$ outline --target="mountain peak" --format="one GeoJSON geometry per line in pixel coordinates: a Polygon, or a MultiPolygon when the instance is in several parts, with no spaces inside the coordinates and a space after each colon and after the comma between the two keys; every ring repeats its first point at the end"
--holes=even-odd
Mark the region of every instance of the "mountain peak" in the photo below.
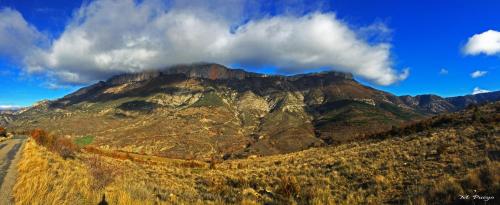
{"type": "Polygon", "coordinates": [[[194,78],[203,78],[212,80],[227,79],[238,79],[240,80],[249,77],[263,77],[266,75],[256,73],[248,72],[241,69],[231,69],[219,64],[209,63],[197,63],[199,64],[181,65],[176,65],[162,71],[161,72],[165,74],[183,74],[187,77],[194,78]]]}
{"type": "Polygon", "coordinates": [[[159,70],[153,71],[147,71],[136,73],[123,74],[112,77],[106,81],[109,84],[116,85],[125,83],[142,81],[154,78],[163,75],[169,75],[182,74],[189,78],[200,78],[214,80],[222,80],[233,79],[242,80],[246,78],[257,77],[257,78],[272,77],[287,78],[285,79],[295,80],[303,78],[316,78],[318,77],[330,79],[338,79],[353,80],[353,76],[351,73],[347,73],[334,71],[327,71],[315,73],[298,74],[290,76],[276,75],[272,75],[249,72],[242,69],[237,69],[229,68],[223,65],[212,63],[197,63],[195,64],[182,64],[173,66],[159,70]]]}

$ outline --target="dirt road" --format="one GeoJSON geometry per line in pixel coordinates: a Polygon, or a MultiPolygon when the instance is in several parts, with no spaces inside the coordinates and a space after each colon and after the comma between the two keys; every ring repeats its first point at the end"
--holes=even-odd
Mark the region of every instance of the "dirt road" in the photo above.
{"type": "Polygon", "coordinates": [[[11,197],[12,189],[15,183],[17,175],[17,170],[16,165],[19,160],[21,151],[25,140],[24,138],[17,137],[0,143],[0,204],[4,205],[12,204],[11,197]]]}

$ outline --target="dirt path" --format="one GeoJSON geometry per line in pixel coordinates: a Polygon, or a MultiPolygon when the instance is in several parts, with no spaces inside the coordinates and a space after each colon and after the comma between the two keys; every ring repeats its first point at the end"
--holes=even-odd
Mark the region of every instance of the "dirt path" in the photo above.
{"type": "Polygon", "coordinates": [[[0,143],[0,204],[4,205],[12,204],[11,197],[12,189],[14,185],[17,176],[17,172],[16,165],[19,160],[20,156],[20,149],[21,151],[25,140],[22,138],[14,138],[0,143]]]}

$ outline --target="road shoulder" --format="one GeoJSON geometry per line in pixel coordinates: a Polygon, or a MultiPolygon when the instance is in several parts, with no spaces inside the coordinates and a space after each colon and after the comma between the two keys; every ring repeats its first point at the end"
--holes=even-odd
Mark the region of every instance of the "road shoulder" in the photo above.
{"type": "Polygon", "coordinates": [[[19,142],[15,144],[20,144],[20,146],[10,164],[4,177],[3,182],[0,187],[0,204],[6,204],[4,205],[14,204],[12,200],[12,190],[16,182],[17,174],[17,165],[20,160],[24,147],[26,140],[18,140],[20,141],[19,142]]]}

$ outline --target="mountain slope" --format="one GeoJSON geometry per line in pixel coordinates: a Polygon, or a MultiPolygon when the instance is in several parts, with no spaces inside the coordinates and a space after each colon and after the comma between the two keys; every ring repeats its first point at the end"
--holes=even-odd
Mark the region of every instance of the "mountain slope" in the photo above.
{"type": "Polygon", "coordinates": [[[194,64],[177,66],[161,71],[120,75],[81,89],[74,93],[52,102],[46,102],[24,111],[9,126],[14,129],[29,129],[40,127],[61,135],[68,135],[74,137],[89,135],[95,136],[97,144],[110,148],[139,153],[144,153],[179,158],[209,159],[215,157],[243,157],[251,155],[267,155],[292,152],[329,144],[337,144],[363,137],[411,121],[423,118],[431,113],[420,104],[415,105],[400,97],[362,85],[355,81],[350,73],[328,72],[287,76],[266,75],[231,69],[215,64],[194,64]]]}
{"type": "Polygon", "coordinates": [[[495,92],[483,93],[479,94],[462,96],[443,98],[439,96],[435,95],[418,95],[414,97],[410,96],[400,96],[399,98],[408,106],[425,113],[436,114],[444,112],[452,112],[461,110],[472,104],[482,104],[490,102],[495,102],[500,100],[500,90],[495,92]]]}
{"type": "Polygon", "coordinates": [[[15,204],[29,204],[34,201],[46,204],[98,204],[104,192],[108,204],[350,204],[499,204],[500,190],[500,123],[500,103],[497,102],[456,113],[441,115],[386,133],[370,140],[347,143],[342,145],[309,149],[299,152],[262,157],[221,161],[213,160],[209,163],[192,160],[180,160],[101,149],[85,149],[74,159],[66,160],[31,141],[27,143],[19,167],[19,179],[14,189],[15,204]],[[458,195],[470,195],[469,199],[460,199],[458,195]],[[94,184],[100,185],[101,189],[95,190],[94,184]],[[472,198],[473,194],[483,198],[472,198]],[[96,170],[105,170],[96,174],[96,170]]]}
{"type": "Polygon", "coordinates": [[[472,104],[481,104],[498,101],[500,100],[500,91],[495,91],[497,92],[480,93],[480,94],[461,96],[453,97],[446,98],[446,102],[447,101],[455,106],[457,111],[458,110],[463,109],[472,104]]]}

